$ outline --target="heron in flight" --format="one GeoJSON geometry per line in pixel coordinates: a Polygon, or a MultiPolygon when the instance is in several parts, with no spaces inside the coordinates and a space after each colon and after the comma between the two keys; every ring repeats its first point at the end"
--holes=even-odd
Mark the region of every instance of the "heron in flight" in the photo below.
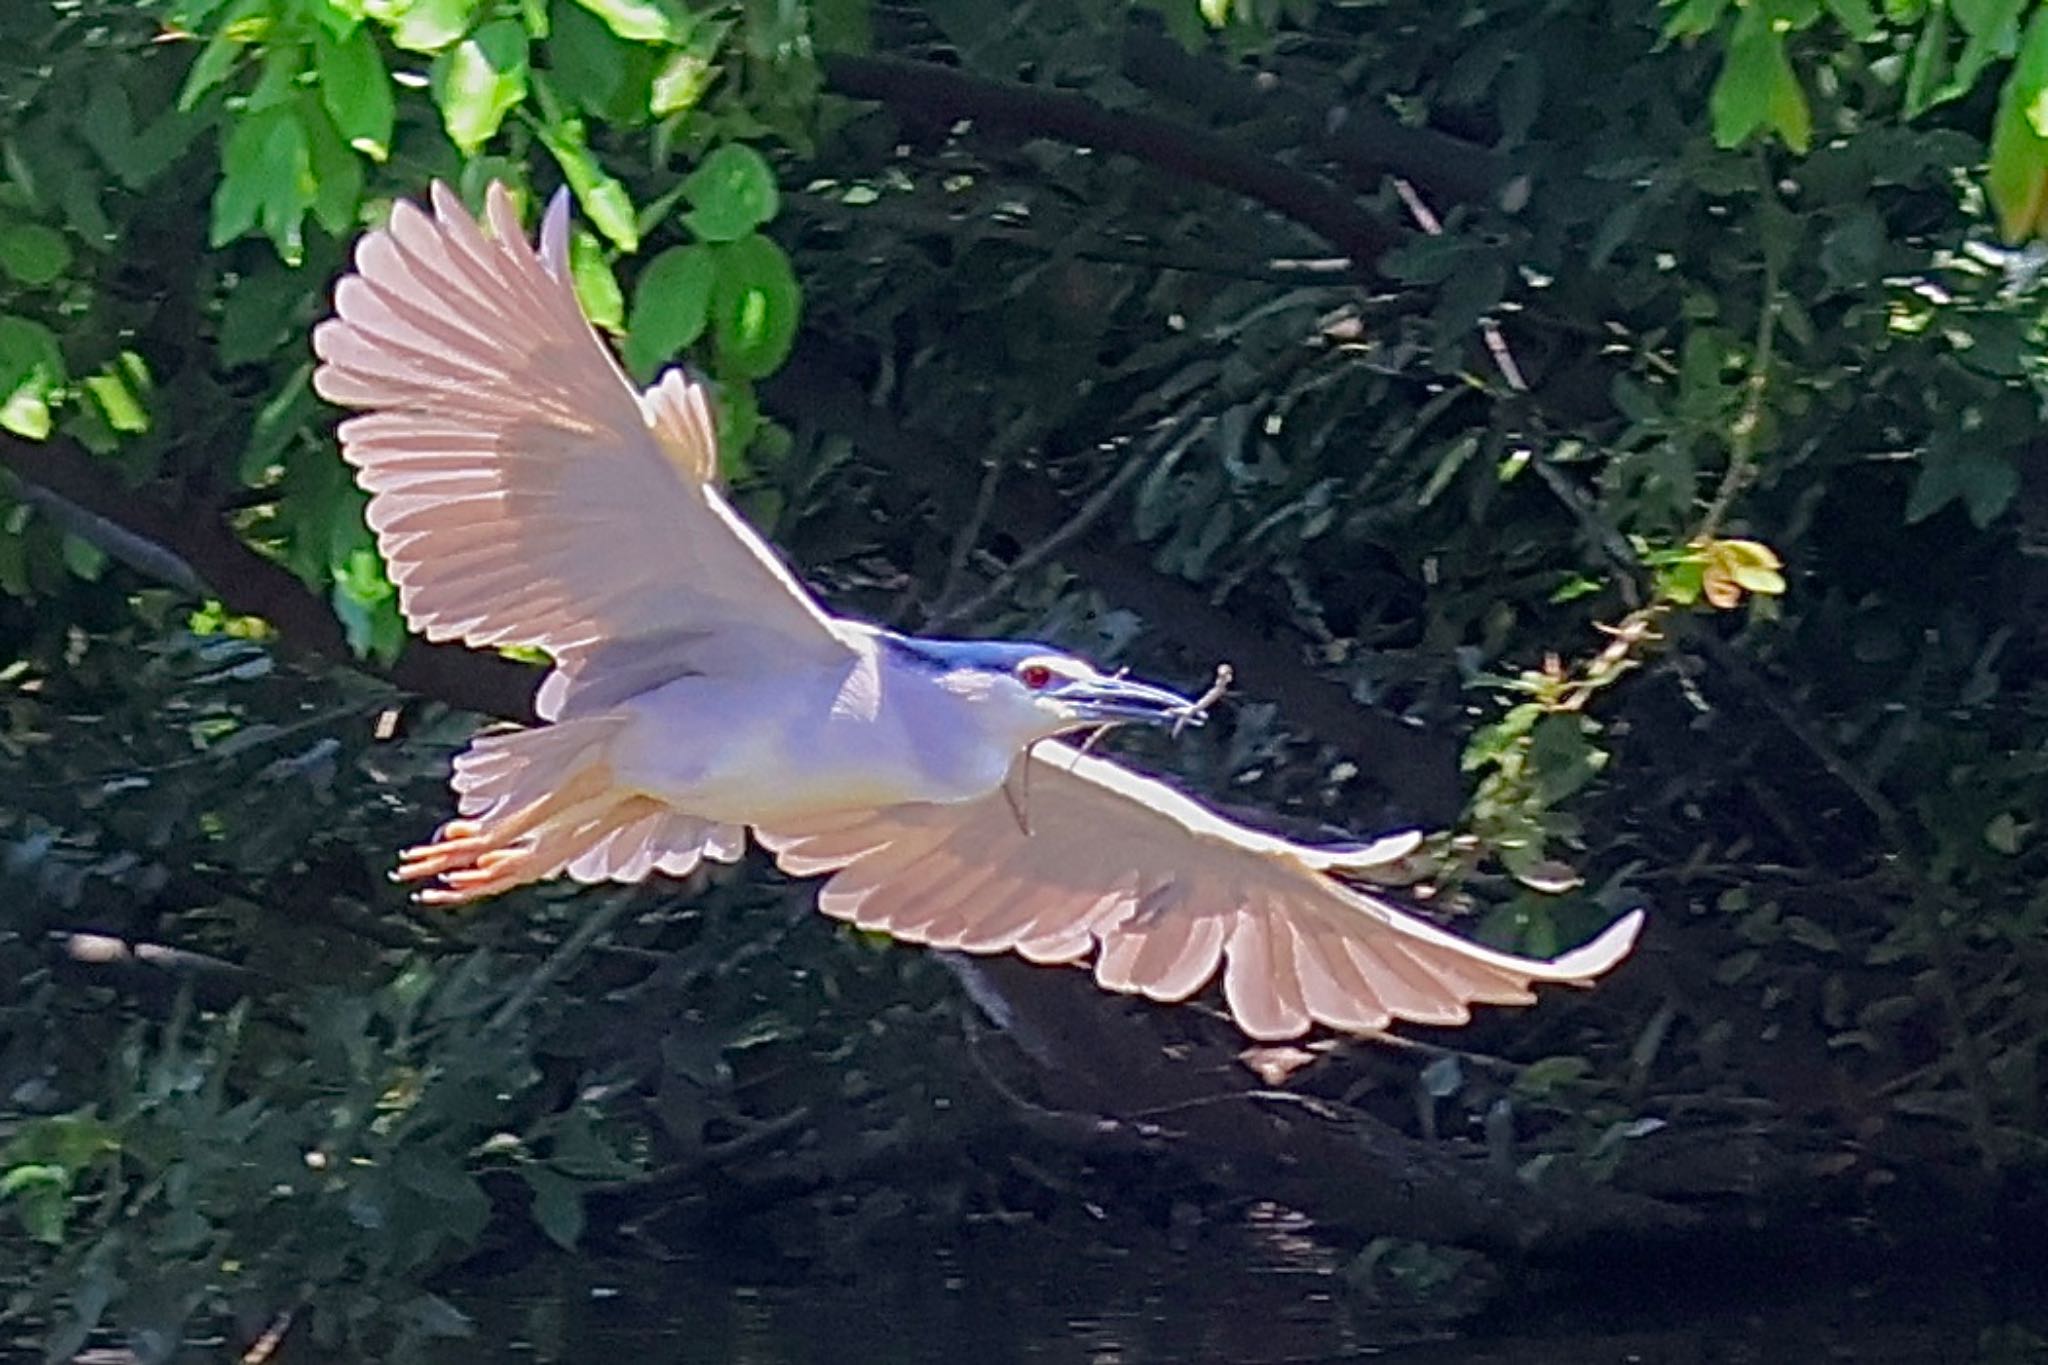
{"type": "Polygon", "coordinates": [[[1179,725],[1197,717],[1195,702],[1040,644],[918,639],[828,614],[718,492],[715,431],[704,388],[675,369],[638,392],[582,314],[567,269],[567,200],[558,194],[531,246],[503,185],[488,188],[484,226],[440,183],[430,207],[399,203],[386,228],[366,233],[315,337],[317,393],[361,412],[340,424],[341,451],[370,497],[368,515],[410,626],[430,639],[543,649],[553,662],[536,700],[539,727],[481,735],[453,764],[458,815],[398,865],[429,905],[462,903],[563,874],[583,883],[631,882],[741,857],[748,830],[791,875],[830,874],[818,900],[825,914],[917,944],[1089,967],[1103,988],[1184,1001],[1218,976],[1233,1019],[1250,1038],[1277,1042],[1313,1028],[1374,1032],[1397,1020],[1461,1024],[1471,1003],[1529,1003],[1534,982],[1588,984],[1629,952],[1640,912],[1552,962],[1492,952],[1403,912],[1354,884],[1413,848],[1412,835],[1358,848],[1311,847],[1233,824],[1170,787],[1060,738],[1107,725],[1179,725]]]}

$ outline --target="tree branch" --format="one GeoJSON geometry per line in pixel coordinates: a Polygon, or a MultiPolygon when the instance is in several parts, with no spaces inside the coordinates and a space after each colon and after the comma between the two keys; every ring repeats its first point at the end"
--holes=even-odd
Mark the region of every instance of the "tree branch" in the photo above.
{"type": "Polygon", "coordinates": [[[1155,18],[1139,11],[1125,34],[1122,71],[1132,82],[1232,125],[1276,117],[1301,147],[1316,149],[1347,170],[1360,188],[1375,188],[1383,175],[1394,174],[1424,188],[1432,197],[1456,203],[1488,203],[1513,211],[1528,197],[1528,180],[1491,150],[1433,129],[1411,127],[1377,111],[1337,104],[1327,107],[1270,73],[1253,74],[1209,56],[1190,52],[1163,32],[1155,18]]]}
{"type": "Polygon", "coordinates": [[[127,488],[103,463],[55,442],[37,443],[0,433],[0,467],[182,560],[235,613],[262,617],[276,627],[286,650],[308,653],[383,675],[402,688],[464,708],[515,720],[532,720],[532,696],[541,676],[535,667],[457,646],[409,639],[393,666],[382,670],[354,654],[330,606],[288,570],[249,547],[228,526],[212,516],[191,515],[142,490],[127,488]]]}
{"type": "Polygon", "coordinates": [[[828,54],[820,60],[828,88],[844,96],[885,102],[910,118],[939,123],[963,118],[1031,135],[1048,136],[1130,157],[1182,177],[1240,194],[1309,229],[1349,257],[1356,275],[1373,277],[1377,259],[1401,240],[1401,234],[1375,216],[1348,193],[1319,176],[1289,166],[1211,131],[1155,115],[1106,107],[1077,92],[1039,89],[980,77],[935,64],[892,57],[828,54]]]}

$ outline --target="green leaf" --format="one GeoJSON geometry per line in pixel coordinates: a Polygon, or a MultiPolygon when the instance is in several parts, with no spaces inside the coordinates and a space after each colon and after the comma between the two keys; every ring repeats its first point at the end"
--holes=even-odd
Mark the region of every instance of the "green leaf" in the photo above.
{"type": "Polygon", "coordinates": [[[69,1207],[71,1173],[65,1168],[50,1164],[24,1164],[14,1166],[0,1177],[0,1198],[10,1203],[28,1235],[35,1240],[50,1246],[62,1246],[69,1207]]]}
{"type": "Polygon", "coordinates": [[[1578,714],[1554,713],[1545,716],[1533,727],[1527,761],[1535,779],[1539,799],[1546,805],[1554,805],[1574,794],[1590,782],[1604,764],[1606,755],[1587,740],[1582,718],[1578,714]]]}
{"type": "Polygon", "coordinates": [[[552,1166],[561,1172],[593,1180],[619,1180],[638,1174],[637,1168],[618,1154],[598,1130],[591,1113],[584,1105],[578,1104],[561,1115],[554,1135],[552,1166]]]}
{"type": "Polygon", "coordinates": [[[524,27],[513,20],[498,20],[485,25],[435,61],[433,87],[450,139],[466,154],[473,154],[497,132],[505,115],[527,97],[528,41],[524,27]]]}
{"type": "Polygon", "coordinates": [[[56,336],[44,324],[25,318],[0,314],[0,427],[31,440],[46,439],[52,427],[50,404],[66,375],[56,336]]]}
{"type": "Polygon", "coordinates": [[[864,54],[873,49],[871,0],[813,0],[808,7],[813,45],[818,51],[864,54]]]}
{"type": "Polygon", "coordinates": [[[750,380],[729,377],[722,385],[716,418],[720,471],[728,482],[737,482],[745,478],[748,472],[747,453],[764,424],[754,386],[750,380]]]}
{"type": "Polygon", "coordinates": [[[712,303],[713,331],[722,371],[746,378],[759,378],[780,367],[792,347],[800,320],[801,292],[788,259],[779,246],[759,233],[714,248],[717,254],[717,276],[712,303]]]}
{"type": "Polygon", "coordinates": [[[1665,22],[1663,32],[1666,38],[1695,38],[1713,32],[1719,25],[1727,9],[1729,0],[1678,0],[1668,5],[1672,12],[1665,22]]]}
{"type": "Polygon", "coordinates": [[[1973,524],[1981,529],[1989,525],[2009,506],[2020,485],[2018,472],[2010,460],[1996,454],[1979,451],[1959,453],[1933,449],[1922,461],[1921,470],[1908,499],[1905,515],[1908,524],[1924,521],[1952,501],[1960,501],[1973,524]]]}
{"type": "Polygon", "coordinates": [[[670,56],[653,79],[650,91],[650,110],[657,118],[694,108],[718,74],[719,68],[704,55],[690,50],[679,50],[670,56]]]}
{"type": "Polygon", "coordinates": [[[2010,461],[2000,456],[1979,452],[1966,459],[1959,470],[1961,498],[1972,523],[1980,529],[1987,527],[2009,506],[2021,486],[2018,471],[2010,461]]]}
{"type": "Polygon", "coordinates": [[[139,132],[128,91],[115,71],[102,72],[79,116],[79,130],[100,159],[125,188],[136,192],[146,188],[182,155],[204,121],[171,108],[157,108],[145,121],[145,128],[139,132]]]}
{"type": "Polygon", "coordinates": [[[269,23],[264,0],[240,0],[223,18],[221,25],[193,62],[176,102],[177,111],[189,112],[216,86],[222,82],[241,58],[248,44],[258,39],[267,30],[269,23]]]}
{"type": "Polygon", "coordinates": [[[582,124],[575,120],[566,120],[541,130],[542,140],[556,159],[584,211],[594,225],[621,250],[632,252],[638,249],[639,233],[630,196],[622,184],[602,170],[585,145],[582,124]]]}
{"type": "Polygon", "coordinates": [[[394,122],[392,84],[379,49],[368,28],[359,25],[343,38],[332,37],[324,27],[315,31],[314,62],[321,100],[339,132],[351,148],[380,162],[388,157],[394,122]]]}
{"type": "Polygon", "coordinates": [[[570,244],[570,272],[579,302],[586,317],[596,326],[614,333],[622,329],[624,316],[624,300],[615,276],[596,237],[579,226],[572,233],[570,244]]]}
{"type": "Polygon", "coordinates": [[[434,54],[457,40],[468,28],[479,6],[479,0],[414,0],[398,18],[392,30],[393,42],[403,49],[434,54]]]}
{"type": "Polygon", "coordinates": [[[550,85],[572,98],[587,113],[602,116],[612,113],[632,48],[586,10],[570,6],[561,10],[547,43],[547,62],[550,85]]]}
{"type": "Polygon", "coordinates": [[[574,1251],[586,1225],[580,1183],[543,1167],[528,1166],[521,1173],[532,1192],[532,1214],[536,1223],[547,1237],[565,1250],[574,1251]]]}
{"type": "Polygon", "coordinates": [[[260,409],[252,425],[249,443],[237,461],[237,477],[244,486],[256,486],[269,478],[279,457],[293,436],[301,430],[312,415],[315,406],[310,386],[311,364],[303,363],[296,367],[278,391],[260,409]]]}
{"type": "Polygon", "coordinates": [[[66,567],[75,577],[88,582],[96,582],[102,575],[108,561],[106,553],[97,546],[76,535],[66,534],[60,542],[60,555],[66,567]]]}
{"type": "Polygon", "coordinates": [[[2022,38],[2019,55],[2002,86],[1990,144],[1987,188],[2006,241],[2017,242],[2040,232],[2048,200],[2048,132],[2044,132],[2043,110],[2048,108],[2048,10],[2036,11],[2022,38]]]}
{"type": "Polygon", "coordinates": [[[21,284],[35,286],[47,284],[62,275],[72,262],[72,252],[63,235],[54,229],[38,223],[18,223],[0,229],[0,267],[21,284]]]}
{"type": "Polygon", "coordinates": [[[1793,151],[1806,152],[1811,140],[1811,115],[1807,100],[1787,57],[1784,35],[1769,24],[1755,8],[1750,10],[1738,21],[1709,100],[1715,141],[1722,148],[1735,148],[1760,128],[1772,128],[1793,151]]]}
{"type": "Polygon", "coordinates": [[[381,561],[373,548],[362,546],[336,565],[330,603],[342,624],[351,650],[359,656],[374,658],[387,664],[396,658],[404,643],[407,629],[397,609],[395,592],[384,577],[381,561]]]}
{"type": "Polygon", "coordinates": [[[622,351],[628,367],[644,381],[652,376],[656,369],[702,335],[708,324],[713,290],[720,269],[711,248],[700,244],[668,248],[645,266],[635,284],[627,340],[622,351]]]}
{"type": "Polygon", "coordinates": [[[1948,6],[1940,3],[1931,9],[1921,29],[1907,72],[1902,101],[1905,117],[1911,119],[1925,111],[1933,101],[1937,81],[1946,63],[1948,47],[1948,6]]]}
{"type": "Polygon", "coordinates": [[[1877,17],[1868,0],[1826,0],[1827,9],[1856,42],[1867,42],[1875,40],[1880,34],[1877,17]]]}
{"type": "Polygon", "coordinates": [[[315,191],[311,207],[314,216],[329,233],[343,237],[356,226],[364,184],[363,160],[344,142],[323,104],[308,91],[302,96],[301,121],[305,130],[315,191]]]}
{"type": "Polygon", "coordinates": [[[345,36],[357,30],[367,16],[369,7],[378,0],[306,0],[321,28],[335,36],[345,36]]]}
{"type": "Polygon", "coordinates": [[[1950,0],[1949,7],[1959,25],[1968,36],[1949,79],[1934,96],[1936,102],[1958,98],[1970,92],[1985,67],[1995,60],[2013,57],[2019,51],[2020,21],[2029,7],[2031,0],[1950,0]]]}
{"type": "Polygon", "coordinates": [[[758,152],[742,143],[726,143],[709,154],[683,182],[683,192],[693,207],[684,220],[696,236],[707,242],[734,242],[772,219],[779,210],[779,193],[772,168],[758,152]]]}
{"type": "Polygon", "coordinates": [[[133,435],[145,433],[150,429],[150,419],[145,400],[147,372],[140,356],[129,350],[120,359],[84,381],[84,387],[97,403],[109,427],[116,431],[133,435]]]}
{"type": "Polygon", "coordinates": [[[576,0],[586,9],[600,18],[618,37],[640,42],[676,43],[688,33],[689,21],[679,9],[660,0],[576,0]]]}
{"type": "Polygon", "coordinates": [[[315,282],[279,263],[265,261],[241,273],[228,294],[217,335],[218,357],[222,365],[239,366],[265,359],[284,344],[287,334],[303,327],[311,322],[306,302],[315,282]]]}
{"type": "Polygon", "coordinates": [[[302,221],[317,192],[306,131],[294,106],[281,105],[243,116],[230,124],[222,154],[223,177],[214,194],[209,242],[216,249],[260,224],[276,245],[280,258],[295,265],[302,256],[302,221]]]}

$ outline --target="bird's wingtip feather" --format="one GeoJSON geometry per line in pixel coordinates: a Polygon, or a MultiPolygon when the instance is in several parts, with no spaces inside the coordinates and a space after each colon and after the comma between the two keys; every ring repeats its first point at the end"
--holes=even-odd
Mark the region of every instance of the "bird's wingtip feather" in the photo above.
{"type": "Polygon", "coordinates": [[[569,192],[566,186],[557,190],[550,200],[543,216],[539,238],[539,256],[544,268],[558,279],[564,277],[568,264],[568,239],[570,208],[569,192]]]}
{"type": "Polygon", "coordinates": [[[1561,974],[1588,981],[1612,969],[1632,950],[1645,919],[1643,910],[1637,908],[1617,920],[1589,942],[1555,959],[1550,965],[1561,974]]]}

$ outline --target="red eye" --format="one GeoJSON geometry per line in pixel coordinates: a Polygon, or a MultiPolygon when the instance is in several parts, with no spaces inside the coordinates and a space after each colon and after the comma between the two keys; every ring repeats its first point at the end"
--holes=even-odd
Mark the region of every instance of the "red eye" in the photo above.
{"type": "Polygon", "coordinates": [[[1021,684],[1032,691],[1041,690],[1053,680],[1053,670],[1042,664],[1026,664],[1019,668],[1016,675],[1021,684]]]}

